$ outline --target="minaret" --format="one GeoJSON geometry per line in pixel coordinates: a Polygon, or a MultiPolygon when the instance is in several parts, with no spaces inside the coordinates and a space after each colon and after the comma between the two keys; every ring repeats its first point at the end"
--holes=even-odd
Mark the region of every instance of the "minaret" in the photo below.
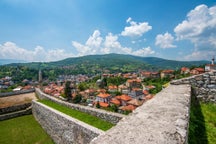
{"type": "Polygon", "coordinates": [[[212,65],[214,65],[214,61],[215,59],[213,55],[212,61],[212,65]]]}

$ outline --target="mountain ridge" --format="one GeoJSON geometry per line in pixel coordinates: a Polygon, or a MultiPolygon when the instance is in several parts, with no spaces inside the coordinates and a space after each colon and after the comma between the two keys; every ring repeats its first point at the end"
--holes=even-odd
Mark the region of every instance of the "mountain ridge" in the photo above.
{"type": "Polygon", "coordinates": [[[95,71],[103,69],[107,69],[113,71],[132,71],[140,69],[152,70],[163,69],[175,69],[173,70],[179,69],[184,66],[188,67],[195,66],[203,65],[209,63],[209,61],[187,61],[167,60],[162,58],[152,57],[141,57],[132,55],[128,55],[111,53],[112,54],[96,55],[90,55],[78,57],[67,58],[59,61],[49,62],[39,62],[23,63],[9,64],[10,66],[14,66],[19,65],[37,69],[56,68],[62,68],[81,69],[77,71],[88,71],[88,69],[91,71],[95,71]]]}

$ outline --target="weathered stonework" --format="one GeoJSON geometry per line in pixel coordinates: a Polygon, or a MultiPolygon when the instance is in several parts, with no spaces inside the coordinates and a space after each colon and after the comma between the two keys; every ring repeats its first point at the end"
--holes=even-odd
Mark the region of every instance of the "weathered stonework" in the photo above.
{"type": "Polygon", "coordinates": [[[32,112],[31,102],[30,104],[26,104],[22,105],[4,108],[2,112],[1,110],[2,113],[0,115],[0,121],[9,119],[25,115],[31,114],[32,112]]]}
{"type": "Polygon", "coordinates": [[[31,106],[31,103],[25,103],[25,104],[10,106],[11,107],[0,108],[0,115],[13,112],[17,111],[24,110],[31,106]]]}
{"type": "Polygon", "coordinates": [[[34,92],[35,90],[33,87],[32,89],[26,90],[16,91],[12,92],[0,93],[0,97],[6,97],[16,95],[28,93],[34,92]]]}
{"type": "Polygon", "coordinates": [[[204,102],[211,102],[216,103],[216,71],[211,71],[213,72],[210,72],[185,78],[179,80],[175,80],[171,82],[171,84],[176,85],[186,84],[190,84],[192,87],[198,99],[204,102]]]}
{"type": "Polygon", "coordinates": [[[52,96],[46,94],[41,91],[40,89],[36,88],[35,91],[39,98],[42,99],[48,99],[57,103],[71,108],[77,110],[87,113],[100,118],[106,121],[110,122],[114,124],[117,124],[119,121],[120,120],[124,117],[126,116],[121,114],[106,111],[104,110],[97,109],[89,107],[76,104],[69,103],[58,99],[52,96]]]}
{"type": "Polygon", "coordinates": [[[90,143],[91,140],[99,135],[104,134],[104,132],[98,129],[80,121],[60,112],[53,109],[47,106],[42,104],[35,101],[33,101],[32,104],[32,112],[35,118],[52,138],[56,144],[86,144],[90,143]]]}
{"type": "Polygon", "coordinates": [[[191,97],[191,89],[190,85],[171,85],[159,93],[152,99],[148,101],[141,106],[137,108],[134,112],[127,117],[122,119],[115,127],[109,130],[104,134],[99,136],[92,141],[91,144],[182,144],[187,143],[188,128],[189,122],[190,99],[191,97]]]}

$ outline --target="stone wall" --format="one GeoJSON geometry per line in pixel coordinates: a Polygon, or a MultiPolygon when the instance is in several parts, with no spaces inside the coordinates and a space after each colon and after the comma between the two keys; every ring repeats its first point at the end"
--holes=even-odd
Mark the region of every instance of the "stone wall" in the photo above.
{"type": "Polygon", "coordinates": [[[191,93],[191,89],[190,85],[172,85],[161,91],[161,92],[154,96],[154,98],[148,101],[138,108],[131,114],[127,117],[122,119],[116,126],[109,130],[104,134],[97,137],[90,144],[182,144],[187,143],[188,133],[189,117],[190,103],[191,93]]]}
{"type": "Polygon", "coordinates": [[[207,102],[211,102],[216,103],[216,71],[211,71],[213,72],[210,72],[185,78],[179,80],[175,80],[171,82],[171,84],[176,85],[186,84],[190,84],[192,86],[193,90],[194,91],[197,98],[202,101],[207,102]]]}
{"type": "Polygon", "coordinates": [[[9,107],[0,108],[0,115],[13,112],[17,111],[24,110],[31,106],[31,103],[26,103],[24,104],[11,106],[9,107]]]}
{"type": "Polygon", "coordinates": [[[57,103],[71,108],[77,110],[87,113],[100,118],[106,121],[110,122],[114,124],[117,124],[119,121],[121,119],[126,116],[121,114],[105,111],[106,110],[97,109],[89,107],[76,104],[69,103],[58,99],[52,96],[46,94],[41,91],[40,89],[36,88],[35,91],[37,95],[39,98],[40,99],[48,99],[57,103]]]}
{"type": "Polygon", "coordinates": [[[14,106],[3,108],[0,109],[0,121],[10,119],[12,118],[21,116],[31,114],[32,112],[31,103],[27,103],[25,104],[14,106]]]}
{"type": "Polygon", "coordinates": [[[4,97],[16,95],[28,93],[34,92],[36,90],[33,88],[28,90],[24,90],[16,91],[12,92],[0,93],[0,97],[4,97]]]}
{"type": "Polygon", "coordinates": [[[47,106],[33,100],[32,105],[32,112],[35,118],[52,138],[56,144],[67,144],[71,143],[78,144],[86,144],[90,143],[91,140],[99,135],[103,134],[104,132],[98,129],[80,121],[73,118],[60,112],[53,109],[47,106]]]}

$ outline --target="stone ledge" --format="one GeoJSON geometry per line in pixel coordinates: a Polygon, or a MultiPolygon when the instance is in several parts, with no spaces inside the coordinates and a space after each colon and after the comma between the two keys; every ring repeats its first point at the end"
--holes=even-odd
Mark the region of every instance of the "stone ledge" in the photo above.
{"type": "Polygon", "coordinates": [[[129,144],[141,144],[139,143],[148,144],[176,144],[187,143],[187,134],[189,122],[189,115],[190,103],[191,89],[190,85],[171,85],[159,93],[152,99],[148,101],[138,108],[130,115],[126,118],[124,118],[113,128],[109,130],[104,134],[94,139],[90,144],[106,144],[110,143],[115,144],[122,144],[120,143],[129,144]]]}

